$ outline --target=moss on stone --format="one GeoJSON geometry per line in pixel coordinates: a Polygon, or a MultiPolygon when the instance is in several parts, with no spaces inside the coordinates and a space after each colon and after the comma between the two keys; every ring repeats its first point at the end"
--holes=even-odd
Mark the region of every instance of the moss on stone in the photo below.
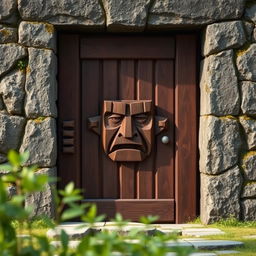
{"type": "Polygon", "coordinates": [[[235,51],[236,57],[242,56],[243,55],[247,52],[251,45],[250,43],[246,43],[243,47],[235,51]]]}
{"type": "Polygon", "coordinates": [[[245,181],[244,184],[244,186],[256,184],[256,181],[245,181]]]}
{"type": "Polygon", "coordinates": [[[250,157],[252,156],[256,156],[256,151],[248,151],[250,152],[246,152],[242,157],[242,160],[245,161],[250,157]]]}
{"type": "Polygon", "coordinates": [[[53,34],[54,32],[54,26],[50,24],[47,24],[46,22],[45,26],[46,30],[49,34],[53,34]]]}
{"type": "Polygon", "coordinates": [[[256,120],[252,118],[252,117],[245,115],[243,115],[239,117],[239,119],[246,120],[256,120]]]}
{"type": "Polygon", "coordinates": [[[33,120],[35,123],[39,123],[38,124],[43,122],[47,117],[39,117],[33,120]]]}
{"type": "Polygon", "coordinates": [[[11,35],[11,34],[10,30],[6,29],[2,29],[0,32],[3,36],[7,36],[11,35]]]}
{"type": "Polygon", "coordinates": [[[230,115],[225,115],[227,116],[222,116],[218,118],[221,120],[227,121],[230,120],[238,120],[238,118],[234,116],[230,115]]]}

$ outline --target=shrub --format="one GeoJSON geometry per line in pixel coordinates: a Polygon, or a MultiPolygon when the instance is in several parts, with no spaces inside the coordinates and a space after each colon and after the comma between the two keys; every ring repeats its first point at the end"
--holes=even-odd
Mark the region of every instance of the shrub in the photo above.
{"type": "MultiPolygon", "coordinates": [[[[173,235],[172,236],[159,233],[150,236],[138,229],[133,229],[127,233],[121,232],[126,223],[123,219],[121,215],[117,214],[115,220],[118,230],[112,231],[92,232],[80,240],[79,244],[76,249],[70,248],[68,235],[62,230],[60,236],[60,246],[53,246],[48,237],[44,235],[37,235],[33,233],[33,223],[29,218],[32,208],[24,208],[25,197],[27,193],[32,193],[43,190],[45,185],[53,180],[46,175],[42,174],[36,174],[36,166],[23,166],[29,157],[28,153],[19,154],[14,151],[10,151],[8,155],[9,162],[0,166],[0,170],[4,172],[0,180],[0,256],[51,256],[55,255],[68,256],[106,256],[115,254],[124,255],[155,255],[159,256],[164,255],[170,251],[175,251],[180,256],[189,254],[188,249],[174,248],[172,250],[166,246],[166,240],[175,239],[173,235]],[[10,198],[8,197],[7,188],[10,184],[16,187],[16,194],[10,198]],[[19,236],[20,230],[25,229],[29,232],[29,236],[19,236]]],[[[95,222],[103,221],[104,216],[98,216],[96,206],[87,204],[79,204],[82,198],[80,190],[75,188],[73,183],[69,183],[64,190],[55,191],[55,197],[57,208],[55,220],[46,220],[54,226],[64,221],[79,217],[84,222],[92,228],[95,222]]],[[[142,217],[141,220],[146,226],[157,219],[149,215],[148,217],[142,217]]]]}

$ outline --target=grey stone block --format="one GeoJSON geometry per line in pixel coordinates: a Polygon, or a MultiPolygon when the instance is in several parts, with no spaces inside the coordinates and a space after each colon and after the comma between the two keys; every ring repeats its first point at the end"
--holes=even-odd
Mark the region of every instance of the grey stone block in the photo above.
{"type": "Polygon", "coordinates": [[[251,115],[255,115],[256,113],[256,82],[244,81],[242,81],[240,87],[241,85],[241,99],[242,97],[241,107],[243,114],[251,115]]]}
{"type": "Polygon", "coordinates": [[[106,23],[108,31],[123,31],[121,30],[128,31],[126,30],[135,31],[141,31],[145,28],[146,24],[148,8],[149,6],[150,0],[140,0],[136,1],[130,0],[103,0],[105,10],[107,19],[106,23]]]}
{"type": "Polygon", "coordinates": [[[246,199],[241,202],[242,213],[242,217],[244,221],[256,221],[256,199],[246,199]]]}
{"type": "Polygon", "coordinates": [[[253,32],[254,28],[254,24],[250,22],[244,21],[243,22],[246,34],[246,37],[248,41],[251,41],[252,39],[253,32]]]}
{"type": "Polygon", "coordinates": [[[21,139],[25,124],[25,120],[23,117],[17,116],[10,116],[6,114],[0,113],[0,152],[2,153],[6,153],[11,149],[17,149],[19,145],[21,139]]]}
{"type": "Polygon", "coordinates": [[[256,44],[254,43],[255,44],[251,44],[249,48],[245,50],[239,51],[238,50],[237,57],[237,62],[236,60],[238,70],[239,72],[239,78],[242,80],[256,81],[256,54],[255,56],[256,48],[256,44]]]}
{"type": "Polygon", "coordinates": [[[203,54],[204,56],[219,52],[230,48],[238,48],[242,46],[246,41],[246,35],[244,29],[244,27],[242,21],[232,21],[230,22],[224,22],[212,24],[208,26],[207,27],[205,34],[205,39],[203,45],[203,54]]]}
{"type": "Polygon", "coordinates": [[[17,33],[18,35],[17,28],[8,27],[6,26],[0,25],[0,42],[1,44],[6,43],[16,43],[18,39],[17,33]]]}
{"type": "Polygon", "coordinates": [[[2,154],[0,154],[0,163],[3,163],[7,161],[7,159],[6,155],[2,154]]]}
{"type": "Polygon", "coordinates": [[[5,107],[4,104],[1,93],[0,96],[0,110],[4,110],[5,107]]]}
{"type": "Polygon", "coordinates": [[[57,151],[56,126],[54,118],[46,118],[42,120],[41,119],[29,120],[26,126],[22,144],[20,150],[21,152],[28,151],[30,155],[29,159],[26,164],[28,165],[35,164],[41,167],[50,167],[55,166],[56,162],[57,151]]]}
{"type": "Polygon", "coordinates": [[[250,6],[245,9],[245,18],[246,18],[251,21],[255,23],[256,25],[256,2],[255,4],[251,4],[250,6]]]}
{"type": "Polygon", "coordinates": [[[252,41],[255,42],[256,42],[256,28],[254,26],[252,37],[252,41]]]}
{"type": "Polygon", "coordinates": [[[59,238],[62,230],[66,232],[70,240],[71,239],[80,239],[93,232],[93,231],[90,227],[86,226],[85,227],[85,223],[75,223],[72,225],[66,225],[64,224],[60,225],[53,229],[48,230],[47,232],[47,236],[52,239],[53,238],[59,238]],[[83,224],[83,228],[82,226],[83,224]]]}
{"type": "Polygon", "coordinates": [[[78,0],[74,1],[66,0],[57,0],[59,1],[51,0],[44,1],[38,0],[18,0],[18,7],[22,20],[46,21],[52,24],[57,25],[69,25],[73,24],[89,26],[104,26],[105,22],[104,16],[104,12],[99,2],[94,0],[78,0]]]}
{"type": "Polygon", "coordinates": [[[150,11],[149,22],[148,20],[149,25],[157,26],[162,25],[168,26],[179,25],[201,25],[211,23],[218,20],[235,19],[239,18],[242,16],[244,8],[244,0],[218,0],[214,1],[196,0],[164,0],[162,1],[155,1],[150,11]]]}
{"type": "Polygon", "coordinates": [[[224,240],[203,240],[201,241],[191,241],[192,244],[195,249],[204,250],[222,249],[229,249],[239,247],[245,246],[243,242],[224,240]]]}
{"type": "Polygon", "coordinates": [[[200,81],[201,95],[201,115],[207,115],[211,114],[219,116],[232,115],[238,115],[240,110],[240,100],[238,86],[238,80],[236,74],[235,66],[233,60],[233,50],[227,50],[215,55],[210,56],[204,59],[201,64],[201,77],[200,81]]]}
{"type": "Polygon", "coordinates": [[[256,152],[252,151],[243,156],[242,165],[242,166],[244,173],[244,177],[248,180],[256,180],[256,168],[255,170],[256,162],[256,152]]]}
{"type": "Polygon", "coordinates": [[[11,43],[9,44],[0,44],[0,76],[7,72],[16,64],[18,60],[23,58],[27,56],[27,53],[26,48],[17,44],[11,43]]]}
{"type": "Polygon", "coordinates": [[[223,172],[228,169],[237,164],[239,157],[240,149],[242,145],[242,141],[239,129],[239,124],[236,119],[228,118],[219,118],[212,116],[205,116],[200,118],[199,146],[200,152],[200,172],[208,174],[218,174],[223,172]]]}
{"type": "Polygon", "coordinates": [[[252,197],[256,198],[256,183],[251,183],[247,184],[246,186],[244,186],[241,197],[244,198],[254,198],[252,197]]]}
{"type": "Polygon", "coordinates": [[[249,118],[245,116],[240,116],[242,117],[239,117],[240,122],[243,127],[245,133],[247,144],[248,149],[251,150],[256,149],[256,120],[254,119],[249,118]]]}
{"type": "Polygon", "coordinates": [[[6,75],[0,82],[0,94],[2,94],[2,97],[8,113],[13,114],[18,114],[18,115],[22,114],[23,108],[23,102],[25,93],[24,89],[25,79],[25,71],[15,70],[6,75]]]}
{"type": "Polygon", "coordinates": [[[56,36],[54,26],[50,24],[45,23],[33,22],[26,22],[24,21],[20,23],[19,28],[19,43],[25,46],[32,47],[48,48],[52,49],[56,52],[56,36]]]}
{"type": "Polygon", "coordinates": [[[17,22],[17,10],[16,12],[17,6],[17,1],[15,0],[1,0],[0,3],[0,22],[9,23],[9,24],[13,24],[17,22]]]}
{"type": "Polygon", "coordinates": [[[10,186],[8,186],[7,189],[8,198],[10,198],[15,195],[16,195],[17,191],[16,187],[12,185],[10,186]]]}
{"type": "Polygon", "coordinates": [[[47,116],[56,117],[57,115],[56,98],[57,100],[56,76],[57,64],[56,57],[52,50],[39,49],[33,48],[29,48],[29,61],[27,71],[26,81],[25,88],[26,92],[25,105],[25,113],[28,118],[36,118],[42,116],[47,116]]]}
{"type": "Polygon", "coordinates": [[[189,228],[191,229],[186,229],[182,230],[182,235],[185,236],[204,237],[202,236],[222,235],[226,233],[217,228],[189,228]]]}
{"type": "MultiPolygon", "coordinates": [[[[30,216],[31,218],[40,216],[44,215],[54,219],[55,215],[55,210],[53,188],[54,190],[54,184],[48,184],[50,183],[46,184],[43,190],[43,191],[31,193],[31,194],[26,195],[25,202],[25,207],[31,207],[32,205],[33,209],[32,212],[30,216]]],[[[43,169],[40,169],[37,173],[37,174],[42,175],[42,174],[47,175],[51,177],[56,177],[56,168],[47,168],[43,169]]]]}
{"type": "Polygon", "coordinates": [[[223,218],[227,218],[232,217],[239,218],[240,214],[240,202],[239,204],[241,190],[242,186],[242,177],[239,169],[237,166],[230,169],[224,173],[216,176],[212,176],[201,174],[201,219],[203,223],[208,224],[219,220],[223,218]]]}

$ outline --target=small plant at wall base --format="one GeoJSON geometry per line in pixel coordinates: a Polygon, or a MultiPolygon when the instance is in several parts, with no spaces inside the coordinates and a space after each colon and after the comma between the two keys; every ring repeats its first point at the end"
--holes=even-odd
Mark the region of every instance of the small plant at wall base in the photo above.
{"type": "MultiPolygon", "coordinates": [[[[9,163],[0,165],[0,170],[4,172],[0,180],[0,255],[5,256],[32,256],[37,255],[42,256],[46,255],[77,256],[112,255],[113,252],[118,252],[122,255],[155,255],[159,256],[164,255],[170,251],[176,251],[177,255],[184,256],[189,254],[190,249],[171,249],[166,246],[166,241],[174,239],[173,235],[157,234],[151,236],[135,228],[127,233],[120,232],[126,223],[123,219],[121,215],[117,215],[115,220],[118,230],[111,232],[106,231],[98,232],[91,232],[80,241],[76,249],[69,248],[70,243],[69,238],[66,232],[61,230],[59,234],[59,246],[54,246],[46,235],[42,235],[34,234],[29,215],[32,211],[32,207],[28,207],[24,208],[25,199],[27,194],[42,191],[46,185],[55,180],[45,175],[36,173],[37,166],[23,166],[29,157],[28,153],[19,154],[14,151],[10,151],[8,155],[9,163]],[[9,198],[6,188],[11,184],[16,187],[16,194],[9,198]],[[24,226],[28,231],[29,235],[25,237],[20,235],[24,226]]],[[[73,183],[69,183],[64,190],[55,191],[56,205],[56,221],[48,220],[55,226],[64,221],[79,217],[90,227],[93,227],[95,223],[103,220],[104,216],[97,216],[97,210],[95,205],[83,204],[79,204],[82,198],[80,190],[75,188],[73,183]]],[[[147,217],[142,217],[141,220],[146,226],[157,219],[152,216],[147,217]]]]}

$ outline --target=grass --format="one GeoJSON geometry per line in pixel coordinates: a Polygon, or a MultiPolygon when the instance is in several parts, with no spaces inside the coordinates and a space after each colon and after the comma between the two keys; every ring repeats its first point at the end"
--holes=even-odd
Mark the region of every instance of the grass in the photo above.
{"type": "MultiPolygon", "coordinates": [[[[229,240],[240,241],[244,243],[244,247],[237,248],[231,249],[240,252],[240,254],[224,254],[227,256],[239,256],[237,255],[246,256],[256,256],[256,239],[243,238],[246,236],[256,235],[256,221],[250,221],[242,222],[237,220],[233,218],[228,218],[230,219],[222,220],[214,224],[208,225],[205,227],[212,228],[219,228],[226,233],[222,235],[215,235],[203,237],[202,238],[214,240],[229,240]]],[[[42,219],[40,220],[36,220],[32,221],[30,225],[33,229],[33,234],[42,235],[46,234],[47,230],[52,227],[52,222],[46,219],[42,219]]],[[[29,224],[25,223],[23,228],[21,232],[23,234],[28,234],[27,228],[29,224]]],[[[202,224],[199,218],[189,223],[193,224],[202,224]]],[[[19,222],[13,222],[14,228],[21,228],[19,222]]]]}
{"type": "Polygon", "coordinates": [[[13,221],[12,224],[13,225],[15,229],[19,230],[18,233],[23,234],[29,234],[29,228],[28,230],[29,224],[32,229],[32,233],[35,235],[45,235],[48,229],[52,228],[54,225],[52,221],[47,218],[41,218],[43,219],[34,220],[29,223],[27,222],[23,222],[25,223],[21,224],[17,221],[13,221]]]}
{"type": "MultiPolygon", "coordinates": [[[[227,256],[239,256],[237,255],[246,256],[255,256],[256,254],[256,238],[252,239],[246,238],[244,238],[245,236],[256,235],[256,221],[247,221],[243,222],[239,221],[234,218],[230,218],[228,219],[219,221],[219,222],[209,225],[205,227],[212,228],[218,228],[225,232],[225,234],[221,235],[215,235],[203,237],[203,238],[207,239],[216,240],[229,240],[240,241],[244,243],[244,247],[242,247],[231,249],[237,251],[241,252],[239,253],[241,254],[224,254],[227,256]]],[[[191,223],[195,224],[199,224],[201,223],[199,219],[197,219],[191,223]]]]}

